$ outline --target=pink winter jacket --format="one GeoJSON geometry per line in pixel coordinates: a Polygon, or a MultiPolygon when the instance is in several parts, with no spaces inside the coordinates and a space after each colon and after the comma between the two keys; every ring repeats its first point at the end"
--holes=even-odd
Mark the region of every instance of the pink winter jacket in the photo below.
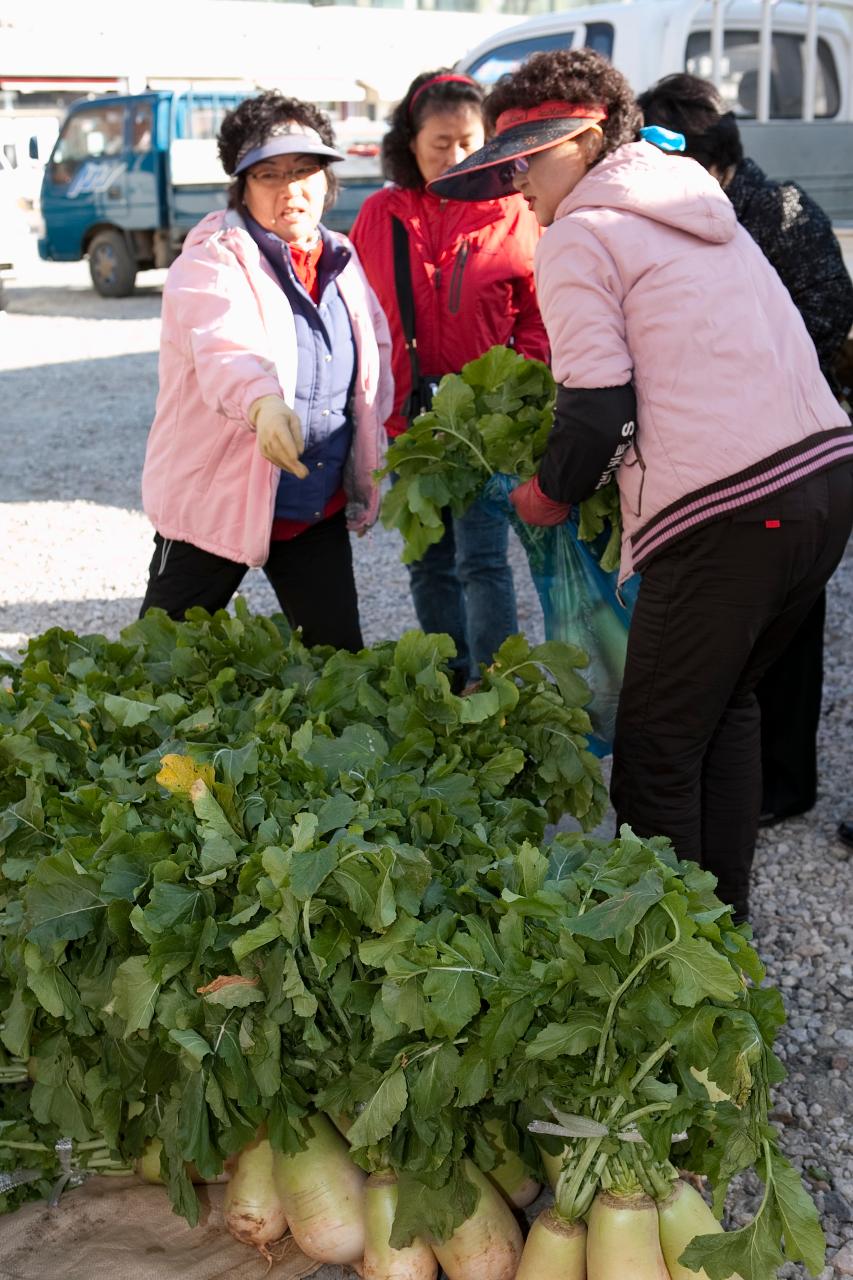
{"type": "Polygon", "coordinates": [[[695,161],[667,155],[645,141],[622,146],[590,170],[559,206],[536,251],[535,274],[538,298],[551,345],[553,371],[558,382],[570,388],[616,387],[633,381],[637,400],[637,435],[618,472],[623,522],[622,579],[668,542],[738,506],[748,505],[853,455],[853,432],[821,373],[814,346],[784,285],[748,232],[739,226],[730,202],[716,180],[695,161]]]}
{"type": "MultiPolygon", "coordinates": [[[[293,404],[297,364],[295,325],[286,297],[235,210],[209,214],[189,233],[181,254],[169,271],[163,296],[158,400],[147,446],[142,485],[144,510],[162,537],[184,541],[237,562],[260,567],[268,558],[279,470],[262,456],[248,420],[249,407],[258,397],[273,394],[293,404]]],[[[377,518],[380,494],[371,475],[384,458],[384,422],[394,406],[387,322],[354,254],[335,282],[351,318],[358,358],[354,394],[354,437],[344,476],[349,529],[366,530],[377,518]]]]}

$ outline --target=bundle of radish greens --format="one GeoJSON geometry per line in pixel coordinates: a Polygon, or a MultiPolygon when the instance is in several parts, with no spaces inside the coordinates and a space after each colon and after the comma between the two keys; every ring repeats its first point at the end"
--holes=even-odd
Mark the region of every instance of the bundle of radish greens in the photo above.
{"type": "Polygon", "coordinates": [[[778,992],[764,987],[761,962],[702,870],[678,861],[665,840],[561,834],[544,845],[545,823],[572,812],[586,829],[600,821],[606,794],[587,744],[583,655],[563,645],[507,640],[473,696],[454,697],[447,674],[450,639],[416,632],[356,654],[305,648],[280,619],[254,618],[238,603],[237,616],[194,614],[182,625],[154,612],[113,640],[56,630],[32,641],[21,667],[7,666],[0,696],[0,1042],[0,1208],[94,1171],[161,1179],[177,1212],[197,1221],[195,1182],[228,1177],[224,1216],[233,1234],[267,1254],[286,1231],[315,1260],[357,1264],[371,1280],[472,1280],[644,1280],[648,1277],[768,1280],[786,1258],[820,1271],[824,1246],[815,1210],[768,1122],[768,1089],[784,1075],[771,1044],[784,1016],[778,992]],[[731,1177],[753,1167],[765,1184],[764,1202],[751,1225],[728,1234],[679,1170],[708,1177],[719,1216],[731,1177]],[[529,1204],[547,1178],[555,1196],[524,1242],[513,1207],[529,1204]]]}
{"type": "MultiPolygon", "coordinates": [[[[465,365],[459,374],[444,375],[428,412],[417,417],[408,430],[390,443],[385,467],[378,477],[395,476],[395,482],[383,499],[381,517],[385,527],[398,529],[403,539],[403,560],[406,564],[420,559],[444,534],[444,509],[460,517],[481,494],[490,477],[497,473],[528,479],[536,473],[553,421],[556,386],[550,370],[544,363],[524,357],[505,346],[495,346],[481,357],[465,365]]],[[[613,481],[579,504],[579,538],[592,542],[607,530],[607,538],[601,554],[601,566],[607,571],[618,569],[621,534],[619,490],[613,481]]]]}

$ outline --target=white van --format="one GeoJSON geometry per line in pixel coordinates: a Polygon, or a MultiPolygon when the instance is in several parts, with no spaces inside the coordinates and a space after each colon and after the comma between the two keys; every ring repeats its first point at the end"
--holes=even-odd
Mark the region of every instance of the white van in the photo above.
{"type": "Polygon", "coordinates": [[[853,256],[853,0],[836,0],[831,10],[812,0],[716,0],[637,0],[633,3],[606,3],[548,13],[494,34],[466,54],[456,68],[491,86],[502,73],[515,69],[530,54],[543,50],[587,46],[607,56],[626,76],[639,93],[665,75],[684,70],[714,81],[739,120],[745,150],[772,178],[798,180],[832,217],[849,265],[853,256]]]}
{"type": "Polygon", "coordinates": [[[0,112],[0,149],[7,164],[14,172],[19,197],[24,201],[25,207],[32,209],[37,205],[45,161],[56,139],[58,131],[58,122],[54,117],[6,113],[0,112]]]}
{"type": "Polygon", "coordinates": [[[23,259],[29,236],[29,230],[23,209],[16,173],[4,151],[0,149],[0,312],[5,308],[5,292],[4,283],[7,273],[13,273],[16,265],[23,259]]]}

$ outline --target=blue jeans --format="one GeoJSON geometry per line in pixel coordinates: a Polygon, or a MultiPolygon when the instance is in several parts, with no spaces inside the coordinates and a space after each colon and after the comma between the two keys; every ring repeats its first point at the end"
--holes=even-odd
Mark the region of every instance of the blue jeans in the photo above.
{"type": "Polygon", "coordinates": [[[412,596],[419,623],[424,632],[448,632],[456,644],[457,656],[450,664],[458,686],[479,675],[479,663],[488,664],[504,640],[518,631],[516,604],[512,573],[507,558],[509,524],[505,515],[477,500],[462,517],[454,517],[448,509],[443,512],[445,532],[441,540],[429,548],[421,560],[408,566],[412,596]]]}

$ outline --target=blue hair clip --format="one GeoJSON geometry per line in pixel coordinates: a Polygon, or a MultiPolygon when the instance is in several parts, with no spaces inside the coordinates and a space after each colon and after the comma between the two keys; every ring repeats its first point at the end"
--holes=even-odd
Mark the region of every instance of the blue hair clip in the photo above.
{"type": "Polygon", "coordinates": [[[686,151],[686,137],[681,133],[670,130],[660,126],[653,125],[641,128],[639,132],[642,139],[656,146],[663,151],[670,153],[676,152],[681,153],[686,151]]]}

